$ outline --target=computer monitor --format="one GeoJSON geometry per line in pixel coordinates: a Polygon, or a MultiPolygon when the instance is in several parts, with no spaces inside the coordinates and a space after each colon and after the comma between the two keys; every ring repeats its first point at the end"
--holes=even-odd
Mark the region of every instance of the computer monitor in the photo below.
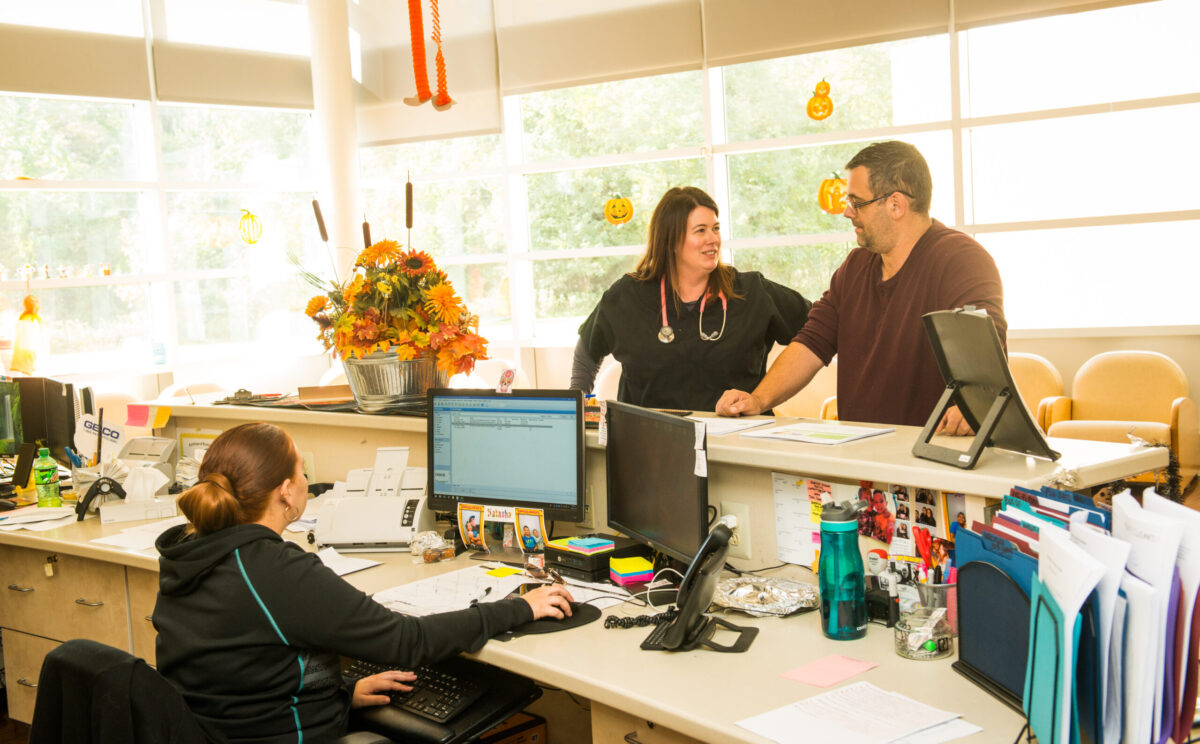
{"type": "Polygon", "coordinates": [[[685,564],[692,561],[707,533],[708,501],[707,478],[696,475],[696,423],[685,418],[615,401],[608,401],[606,457],[608,525],[633,539],[685,564]]]}
{"type": "Polygon", "coordinates": [[[20,390],[18,384],[11,380],[0,380],[0,454],[7,455],[13,455],[19,452],[23,439],[23,429],[20,406],[20,390]]]}
{"type": "Polygon", "coordinates": [[[460,503],[543,509],[547,521],[580,522],[584,516],[584,424],[582,392],[570,390],[515,390],[510,393],[462,389],[431,389],[428,393],[428,504],[433,511],[454,512],[460,503]]]}
{"type": "Polygon", "coordinates": [[[66,447],[74,447],[75,424],[76,420],[74,387],[69,383],[63,383],[50,378],[22,377],[16,379],[20,389],[23,438],[25,442],[45,442],[53,457],[64,465],[69,465],[70,461],[66,453],[66,447]]]}

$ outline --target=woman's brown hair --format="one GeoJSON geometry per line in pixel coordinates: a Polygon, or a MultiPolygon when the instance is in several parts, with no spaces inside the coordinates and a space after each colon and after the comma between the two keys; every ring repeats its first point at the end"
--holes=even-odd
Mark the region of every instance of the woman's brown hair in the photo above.
{"type": "MultiPolygon", "coordinates": [[[[690,187],[671,187],[661,198],[652,215],[648,231],[647,250],[630,276],[641,281],[658,281],[662,276],[672,277],[676,259],[676,250],[682,243],[686,235],[688,217],[696,207],[707,207],[719,216],[719,210],[714,200],[702,189],[690,187]]],[[[720,263],[709,276],[707,295],[715,296],[722,292],[728,299],[740,298],[733,288],[734,269],[726,264],[720,263]]],[[[672,281],[672,289],[677,313],[679,309],[678,292],[672,281]]]]}
{"type": "Polygon", "coordinates": [[[208,534],[229,527],[258,521],[265,512],[270,494],[284,481],[294,477],[299,460],[293,440],[285,431],[273,425],[264,423],[247,423],[225,431],[215,439],[207,451],[200,466],[198,483],[181,495],[177,503],[189,521],[191,530],[200,534],[208,534]]]}

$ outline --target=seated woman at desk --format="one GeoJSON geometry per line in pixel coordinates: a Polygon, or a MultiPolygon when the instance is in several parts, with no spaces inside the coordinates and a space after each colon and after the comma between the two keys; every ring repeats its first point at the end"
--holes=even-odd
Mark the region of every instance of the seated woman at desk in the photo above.
{"type": "Polygon", "coordinates": [[[407,669],[481,647],[491,636],[537,618],[570,615],[570,596],[562,586],[545,586],[518,598],[480,604],[464,610],[417,618],[395,614],[337,576],[313,554],[280,537],[285,527],[304,513],[308,495],[301,458],[290,436],[274,425],[258,423],[241,425],[218,436],[203,459],[197,485],[180,496],[179,505],[189,521],[164,533],[155,544],[160,553],[160,590],[154,612],[158,670],[181,688],[190,708],[201,721],[224,734],[228,741],[262,743],[330,740],[346,732],[350,708],[387,704],[389,691],[406,690],[416,676],[409,671],[390,671],[360,680],[351,691],[342,686],[339,654],[407,669]]]}
{"type": "Polygon", "coordinates": [[[634,271],[615,281],[580,327],[571,376],[571,388],[591,392],[600,363],[608,353],[623,365],[617,400],[649,407],[712,411],[725,388],[753,389],[765,374],[767,357],[773,343],[788,344],[806,320],[811,303],[793,290],[770,281],[757,272],[741,272],[720,261],[721,239],[717,205],[707,193],[695,187],[669,188],[658,204],[650,220],[647,249],[634,271]]]}

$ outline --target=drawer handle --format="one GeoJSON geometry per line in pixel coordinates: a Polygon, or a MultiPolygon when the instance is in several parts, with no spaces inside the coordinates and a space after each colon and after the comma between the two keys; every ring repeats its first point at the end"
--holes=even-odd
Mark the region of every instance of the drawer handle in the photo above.
{"type": "Polygon", "coordinates": [[[32,688],[37,688],[38,684],[31,682],[24,678],[20,678],[17,680],[17,684],[32,688]]]}
{"type": "Polygon", "coordinates": [[[8,589],[19,592],[25,593],[34,591],[35,588],[30,586],[23,586],[16,584],[8,584],[8,589]]]}
{"type": "Polygon", "coordinates": [[[147,615],[143,618],[147,621],[151,621],[152,623],[152,615],[147,615]]]}
{"type": "Polygon", "coordinates": [[[642,744],[641,740],[637,738],[637,730],[629,733],[624,736],[624,741],[630,744],[642,744]]]}
{"type": "Polygon", "coordinates": [[[83,598],[79,598],[75,600],[76,605],[77,604],[90,607],[96,607],[103,606],[104,602],[100,601],[90,602],[83,598]]]}

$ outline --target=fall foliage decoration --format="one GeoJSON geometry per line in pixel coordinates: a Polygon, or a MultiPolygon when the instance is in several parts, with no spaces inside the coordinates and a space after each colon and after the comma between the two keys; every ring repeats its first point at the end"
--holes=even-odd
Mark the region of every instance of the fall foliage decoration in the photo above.
{"type": "Polygon", "coordinates": [[[445,273],[437,268],[432,258],[423,251],[405,250],[394,240],[382,240],[367,247],[358,255],[351,278],[343,284],[329,283],[307,272],[304,278],[324,292],[308,300],[305,312],[319,326],[318,338],[340,358],[361,357],[377,351],[392,351],[402,360],[413,359],[423,354],[432,354],[438,369],[450,374],[471,372],[477,360],[487,357],[487,340],[478,334],[478,318],[470,314],[445,273]]]}
{"type": "Polygon", "coordinates": [[[258,217],[246,209],[243,209],[238,228],[240,235],[245,242],[252,245],[260,239],[262,234],[262,226],[258,217]]]}
{"type": "Polygon", "coordinates": [[[833,113],[833,100],[829,97],[830,87],[826,81],[823,80],[815,86],[814,94],[809,100],[807,104],[807,115],[811,118],[818,121],[828,118],[833,113]]]}
{"type": "Polygon", "coordinates": [[[43,348],[42,325],[40,314],[40,303],[36,296],[29,294],[23,298],[23,313],[19,316],[16,328],[10,369],[28,375],[33,373],[39,352],[43,348]]]}
{"type": "Polygon", "coordinates": [[[829,214],[840,215],[846,210],[846,198],[847,183],[845,179],[839,178],[835,171],[832,178],[828,178],[821,181],[818,192],[818,203],[821,209],[829,214]]]}
{"type": "Polygon", "coordinates": [[[621,197],[620,195],[615,195],[604,204],[604,215],[606,220],[610,223],[616,225],[621,225],[631,221],[633,214],[633,206],[630,199],[621,197]]]}

